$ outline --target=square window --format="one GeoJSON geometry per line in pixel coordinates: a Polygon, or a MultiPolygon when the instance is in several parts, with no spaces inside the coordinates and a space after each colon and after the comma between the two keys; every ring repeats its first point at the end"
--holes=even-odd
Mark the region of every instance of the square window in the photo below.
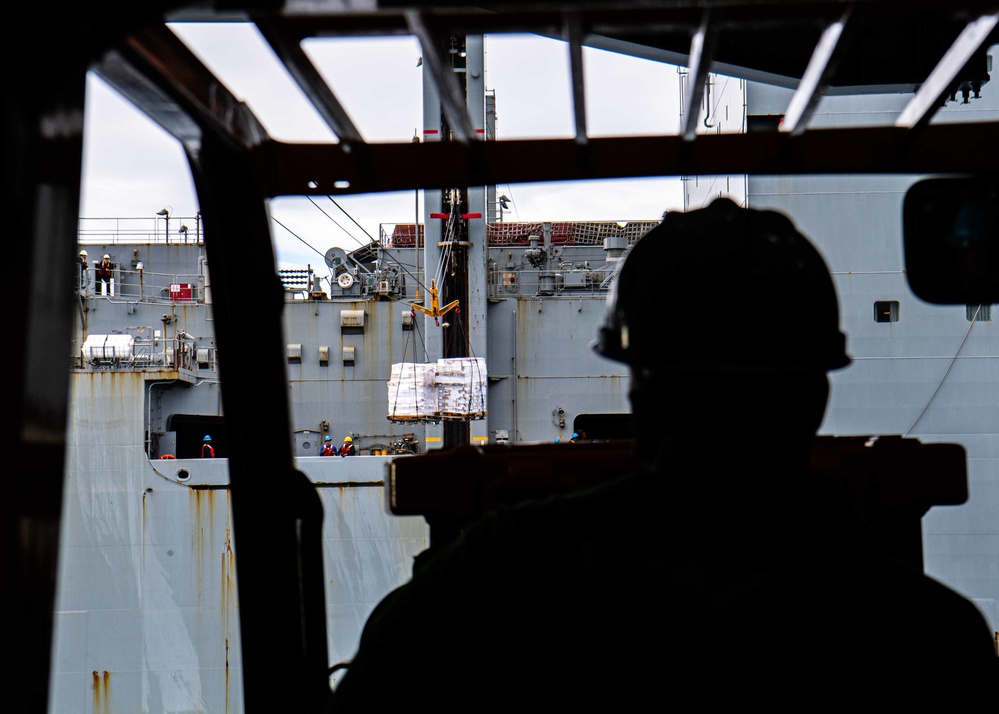
{"type": "Polygon", "coordinates": [[[899,319],[899,301],[876,301],[874,304],[874,318],[876,322],[882,323],[897,322],[899,319]]]}

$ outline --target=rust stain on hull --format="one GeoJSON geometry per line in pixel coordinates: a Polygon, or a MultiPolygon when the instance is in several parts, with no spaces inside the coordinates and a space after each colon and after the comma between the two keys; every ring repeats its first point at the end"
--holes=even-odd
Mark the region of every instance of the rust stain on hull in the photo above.
{"type": "Polygon", "coordinates": [[[225,545],[221,560],[221,619],[225,649],[225,691],[226,711],[230,711],[230,699],[229,632],[230,614],[236,611],[236,603],[235,560],[230,535],[230,529],[226,526],[225,539],[225,545]]]}
{"type": "Polygon", "coordinates": [[[110,688],[110,672],[94,670],[92,673],[93,687],[93,710],[94,714],[110,714],[111,711],[110,704],[111,693],[110,688]]]}

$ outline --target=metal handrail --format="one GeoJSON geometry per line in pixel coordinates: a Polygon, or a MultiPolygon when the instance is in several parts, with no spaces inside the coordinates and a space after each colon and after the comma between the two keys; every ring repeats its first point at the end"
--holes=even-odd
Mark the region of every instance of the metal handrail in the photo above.
{"type": "Polygon", "coordinates": [[[101,280],[96,276],[96,268],[90,265],[81,279],[77,292],[87,298],[98,298],[105,297],[112,300],[147,302],[151,303],[168,302],[205,303],[205,281],[202,275],[192,274],[162,273],[144,270],[115,268],[112,272],[111,282],[106,292],[101,280]],[[173,286],[190,286],[189,294],[186,288],[175,290],[173,286]]]}
{"type": "Polygon", "coordinates": [[[203,244],[203,234],[200,217],[169,216],[169,222],[163,217],[156,216],[147,218],[125,218],[79,217],[77,232],[79,242],[83,245],[112,245],[138,243],[153,244],[203,244]],[[174,224],[173,231],[170,224],[174,224]]]}

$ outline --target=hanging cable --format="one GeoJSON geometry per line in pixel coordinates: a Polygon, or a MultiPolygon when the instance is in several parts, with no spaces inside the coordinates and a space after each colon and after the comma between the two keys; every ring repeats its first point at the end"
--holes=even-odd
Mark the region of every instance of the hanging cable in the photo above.
{"type": "Polygon", "coordinates": [[[282,228],[308,248],[312,250],[325,259],[325,254],[314,247],[283,224],[277,219],[272,216],[271,220],[282,228]]]}
{"type": "Polygon", "coordinates": [[[935,397],[937,393],[946,379],[970,333],[981,309],[979,304],[971,318],[969,326],[941,378],[938,384],[913,422],[902,436],[907,437],[922,417],[935,397]]]}
{"type": "MultiPolygon", "coordinates": [[[[427,292],[427,286],[420,280],[419,276],[408,270],[403,262],[393,255],[390,249],[382,247],[378,241],[371,240],[379,245],[379,249],[386,255],[393,258],[399,266],[403,273],[412,278],[421,289],[427,292]]],[[[364,243],[351,234],[310,197],[310,202],[327,218],[342,230],[360,246],[365,247],[364,243]]],[[[274,222],[307,247],[325,259],[325,254],[307,242],[278,220],[272,216],[274,222]]],[[[370,238],[369,234],[338,204],[330,197],[331,201],[342,211],[370,238]]],[[[418,224],[415,229],[418,231],[418,224]]]]}
{"type": "Polygon", "coordinates": [[[367,235],[371,242],[379,243],[380,242],[371,236],[349,213],[329,195],[326,197],[339,209],[360,229],[367,235]]]}
{"type": "MultiPolygon", "coordinates": [[[[358,239],[345,228],[330,215],[320,206],[316,202],[311,196],[307,196],[308,200],[319,210],[333,223],[345,233],[360,246],[362,247],[366,245],[364,242],[358,239]]],[[[372,242],[378,242],[372,240],[372,242]]],[[[343,210],[341,207],[341,211],[343,210]]]]}
{"type": "MultiPolygon", "coordinates": [[[[422,346],[423,354],[427,354],[427,348],[425,337],[419,328],[419,322],[413,319],[413,330],[418,335],[419,339],[408,336],[403,347],[403,363],[411,343],[413,347],[413,358],[412,363],[416,365],[418,356],[417,345],[422,346]]],[[[401,372],[394,395],[390,395],[389,417],[394,420],[401,420],[398,411],[403,382],[401,372]]],[[[420,400],[421,389],[426,386],[419,383],[417,374],[418,370],[414,365],[413,374],[412,392],[416,397],[414,405],[415,417],[420,418],[421,407],[420,400]]],[[[415,310],[411,310],[411,316],[415,319],[415,310]]],[[[424,414],[423,419],[427,416],[435,416],[424,414]]]]}

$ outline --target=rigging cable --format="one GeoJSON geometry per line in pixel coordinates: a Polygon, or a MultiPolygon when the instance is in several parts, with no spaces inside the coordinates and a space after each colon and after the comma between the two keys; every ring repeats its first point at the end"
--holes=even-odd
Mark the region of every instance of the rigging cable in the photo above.
{"type": "Polygon", "coordinates": [[[982,306],[978,304],[970,321],[969,326],[941,378],[937,386],[926,402],[913,422],[902,436],[907,437],[922,417],[935,397],[937,393],[946,379],[970,333],[977,319],[982,306]]]}
{"type": "Polygon", "coordinates": [[[277,219],[272,216],[271,220],[285,230],[292,236],[298,240],[304,245],[315,252],[325,260],[325,254],[314,247],[283,224],[277,219]]]}
{"type": "Polygon", "coordinates": [[[346,210],[335,201],[331,195],[327,195],[327,198],[335,205],[359,228],[365,233],[372,242],[379,242],[370,235],[346,210]]]}
{"type": "MultiPolygon", "coordinates": [[[[356,242],[359,246],[363,247],[365,243],[358,239],[338,222],[321,207],[316,202],[311,196],[307,196],[308,200],[332,222],[345,233],[356,242]]],[[[334,204],[350,218],[356,223],[352,217],[348,214],[338,205],[334,201],[334,204]]],[[[371,242],[376,242],[365,230],[365,234],[371,239],[371,242]]]]}
{"type": "MultiPolygon", "coordinates": [[[[326,255],[317,249],[286,226],[277,219],[272,216],[271,220],[282,228],[308,248],[315,252],[325,260],[326,255]]],[[[418,275],[414,275],[402,262],[396,259],[397,264],[404,273],[412,278],[416,284],[426,291],[428,287],[420,280],[418,275]]],[[[330,220],[361,246],[365,246],[362,242],[348,232],[342,226],[311,199],[309,200],[330,220]]],[[[382,247],[380,243],[372,239],[386,255],[392,256],[391,249],[382,247]]]]}
{"type": "MultiPolygon", "coordinates": [[[[413,382],[412,389],[415,396],[414,405],[417,418],[421,418],[421,411],[426,411],[420,399],[421,389],[426,385],[421,385],[418,380],[416,364],[417,353],[416,344],[422,344],[424,356],[427,352],[427,347],[424,335],[419,329],[419,321],[415,319],[416,311],[411,308],[410,313],[413,318],[413,331],[417,332],[420,337],[419,341],[412,340],[414,346],[413,353],[413,382]]],[[[398,420],[398,414],[397,409],[402,388],[404,375],[400,371],[400,379],[398,380],[394,396],[390,396],[390,412],[389,417],[394,420],[398,420]]],[[[412,338],[407,336],[403,349],[403,356],[404,360],[412,338]]],[[[424,412],[423,417],[427,416],[424,412]]]]}

